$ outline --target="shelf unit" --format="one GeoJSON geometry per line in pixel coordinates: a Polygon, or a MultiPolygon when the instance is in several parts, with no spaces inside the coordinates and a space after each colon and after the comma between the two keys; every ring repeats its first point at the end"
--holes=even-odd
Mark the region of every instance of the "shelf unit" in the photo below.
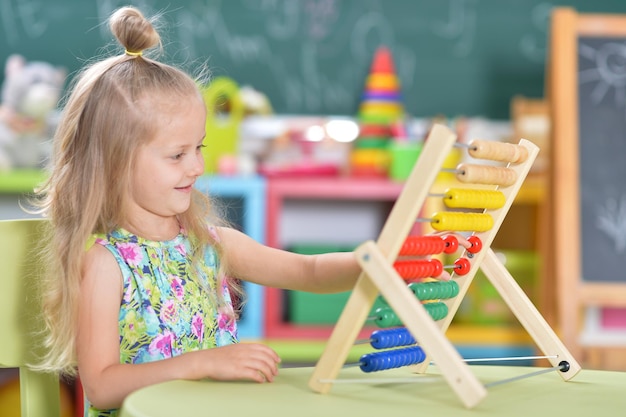
{"type": "Polygon", "coordinates": [[[27,203],[26,198],[28,194],[33,192],[34,188],[45,180],[45,173],[40,170],[31,170],[22,169],[10,171],[0,171],[0,218],[5,220],[31,218],[40,216],[28,213],[23,210],[20,204],[27,203]]]}
{"type": "MultiPolygon", "coordinates": [[[[381,225],[402,189],[403,183],[380,179],[334,178],[269,178],[267,184],[267,244],[272,247],[288,249],[298,230],[293,230],[298,219],[288,212],[314,204],[302,217],[307,223],[313,222],[312,226],[301,222],[300,227],[320,229],[311,217],[317,214],[323,215],[320,207],[325,204],[331,209],[341,209],[341,204],[348,202],[365,206],[372,204],[382,218],[381,225]]],[[[265,288],[265,318],[264,337],[273,348],[287,360],[293,362],[307,362],[315,359],[332,331],[332,326],[320,325],[304,325],[285,321],[285,291],[272,288],[265,288]]],[[[502,325],[453,324],[446,334],[466,357],[486,357],[529,356],[535,352],[530,339],[523,329],[502,325]]],[[[529,177],[515,200],[511,218],[502,225],[507,235],[522,227],[524,235],[520,240],[505,235],[495,241],[501,248],[529,247],[536,250],[539,238],[535,230],[544,195],[544,182],[542,178],[529,177]]],[[[345,239],[341,229],[346,227],[345,216],[340,215],[336,224],[323,226],[319,232],[331,240],[333,236],[345,239]]],[[[358,337],[365,338],[376,328],[365,328],[358,337]]],[[[371,234],[370,238],[376,238],[380,229],[365,231],[371,234]]],[[[437,184],[444,190],[447,185],[445,180],[437,184]]],[[[352,222],[360,221],[355,217],[352,222]]]]}
{"type": "MultiPolygon", "coordinates": [[[[266,243],[266,230],[265,226],[266,210],[266,180],[258,176],[243,177],[225,176],[202,176],[196,181],[195,188],[219,200],[227,211],[227,220],[251,238],[261,243],[266,243]]],[[[264,320],[264,291],[262,287],[254,283],[244,282],[244,289],[246,296],[246,301],[242,313],[241,318],[238,322],[238,334],[241,340],[259,339],[263,336],[262,332],[264,320]]]]}
{"type": "MultiPolygon", "coordinates": [[[[339,239],[344,239],[341,243],[360,243],[354,240],[363,240],[375,237],[402,188],[402,184],[380,179],[352,179],[331,177],[333,178],[269,178],[267,186],[267,245],[281,249],[288,247],[298,219],[289,219],[287,213],[290,203],[302,203],[302,207],[307,207],[320,214],[323,210],[320,203],[326,205],[337,214],[342,211],[359,210],[359,213],[349,213],[341,217],[336,224],[319,226],[314,224],[313,228],[328,239],[334,236],[339,239]],[[345,219],[351,215],[367,217],[367,213],[360,211],[359,206],[366,206],[373,203],[377,206],[373,209],[378,211],[378,215],[380,226],[362,225],[352,238],[346,236],[345,219]]],[[[264,334],[267,339],[326,339],[332,331],[332,326],[295,325],[282,319],[285,315],[283,297],[284,291],[273,288],[265,288],[265,323],[264,334]]],[[[306,215],[304,219],[309,223],[315,220],[306,215]]]]}

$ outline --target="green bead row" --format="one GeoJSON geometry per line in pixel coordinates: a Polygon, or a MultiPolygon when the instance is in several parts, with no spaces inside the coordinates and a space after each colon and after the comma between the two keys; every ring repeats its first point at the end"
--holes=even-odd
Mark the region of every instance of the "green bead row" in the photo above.
{"type": "MultiPolygon", "coordinates": [[[[444,299],[449,299],[457,296],[459,292],[459,287],[457,282],[453,280],[449,281],[416,282],[408,284],[408,287],[420,301],[444,299]]],[[[389,304],[381,295],[377,298],[381,304],[388,306],[389,304]]]]}
{"type": "Polygon", "coordinates": [[[456,281],[450,280],[452,281],[440,281],[413,283],[408,285],[409,289],[413,292],[418,299],[423,301],[426,300],[449,299],[457,296],[459,292],[459,287],[456,281]]]}
{"type": "MultiPolygon", "coordinates": [[[[402,321],[390,307],[382,307],[375,310],[374,315],[374,320],[377,326],[381,328],[386,328],[399,326],[403,325],[402,321]]],[[[422,304],[431,317],[434,321],[440,320],[446,317],[448,313],[448,308],[446,304],[442,302],[436,302],[432,303],[422,304]]]]}

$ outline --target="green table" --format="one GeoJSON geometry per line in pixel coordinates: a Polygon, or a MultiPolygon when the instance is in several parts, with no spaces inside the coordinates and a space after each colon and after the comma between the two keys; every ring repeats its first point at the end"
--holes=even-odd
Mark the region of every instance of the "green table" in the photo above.
{"type": "MultiPolygon", "coordinates": [[[[215,415],[267,417],[286,416],[300,417],[339,416],[372,417],[417,415],[428,416],[521,416],[525,417],[544,416],[605,416],[622,414],[626,408],[626,373],[605,371],[583,370],[570,381],[564,382],[556,371],[490,387],[486,398],[471,410],[466,409],[433,366],[423,375],[416,375],[404,368],[368,374],[364,374],[357,368],[345,368],[340,374],[340,382],[335,382],[329,394],[319,394],[310,390],[307,384],[313,368],[284,368],[273,383],[259,384],[246,382],[172,381],[143,388],[128,396],[122,407],[121,417],[157,417],[215,415]],[[404,382],[409,377],[417,382],[404,382]]],[[[483,385],[540,370],[540,368],[491,366],[470,366],[483,385]]]]}

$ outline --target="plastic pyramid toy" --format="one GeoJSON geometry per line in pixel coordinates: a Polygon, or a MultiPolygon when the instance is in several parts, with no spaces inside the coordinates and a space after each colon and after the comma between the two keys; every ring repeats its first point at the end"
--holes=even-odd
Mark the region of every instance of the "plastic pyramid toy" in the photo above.
{"type": "Polygon", "coordinates": [[[380,47],[376,52],[371,66],[370,73],[366,80],[365,89],[359,111],[359,119],[364,123],[379,123],[388,125],[396,121],[403,116],[404,110],[401,100],[401,95],[400,82],[396,74],[392,55],[390,50],[386,47],[380,47]]]}
{"type": "Polygon", "coordinates": [[[358,118],[361,128],[359,138],[355,141],[353,151],[351,155],[351,170],[353,175],[362,176],[387,176],[390,161],[388,145],[392,135],[391,127],[404,117],[404,109],[401,99],[400,82],[395,72],[395,68],[391,51],[386,47],[380,47],[375,53],[369,74],[366,80],[365,87],[358,113],[358,118]]]}

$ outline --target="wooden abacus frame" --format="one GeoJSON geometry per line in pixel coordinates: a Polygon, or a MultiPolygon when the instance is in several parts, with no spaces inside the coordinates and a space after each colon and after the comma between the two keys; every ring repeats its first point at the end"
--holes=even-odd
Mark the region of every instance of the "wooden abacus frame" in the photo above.
{"type": "Polygon", "coordinates": [[[355,254],[363,270],[351,294],[309,382],[310,388],[316,392],[327,393],[342,367],[378,295],[382,295],[426,353],[427,357],[423,363],[412,367],[417,373],[424,373],[431,357],[437,365],[446,381],[468,409],[476,405],[487,395],[486,388],[477,379],[444,334],[451,322],[479,266],[540,349],[548,356],[552,366],[559,367],[564,362],[568,363],[567,369],[561,368],[559,373],[565,381],[571,379],[581,368],[490,248],[493,240],[538,153],[538,147],[523,138],[518,144],[528,150],[528,159],[516,165],[508,164],[517,173],[517,181],[512,185],[499,190],[507,197],[503,208],[490,211],[495,225],[488,231],[475,234],[482,240],[483,249],[469,259],[472,266],[466,275],[453,277],[459,285],[459,294],[454,298],[446,301],[449,312],[446,318],[435,322],[392,266],[424,203],[446,157],[456,142],[456,135],[443,125],[435,125],[427,138],[424,148],[390,214],[376,242],[370,241],[364,243],[356,249],[355,254]]]}

